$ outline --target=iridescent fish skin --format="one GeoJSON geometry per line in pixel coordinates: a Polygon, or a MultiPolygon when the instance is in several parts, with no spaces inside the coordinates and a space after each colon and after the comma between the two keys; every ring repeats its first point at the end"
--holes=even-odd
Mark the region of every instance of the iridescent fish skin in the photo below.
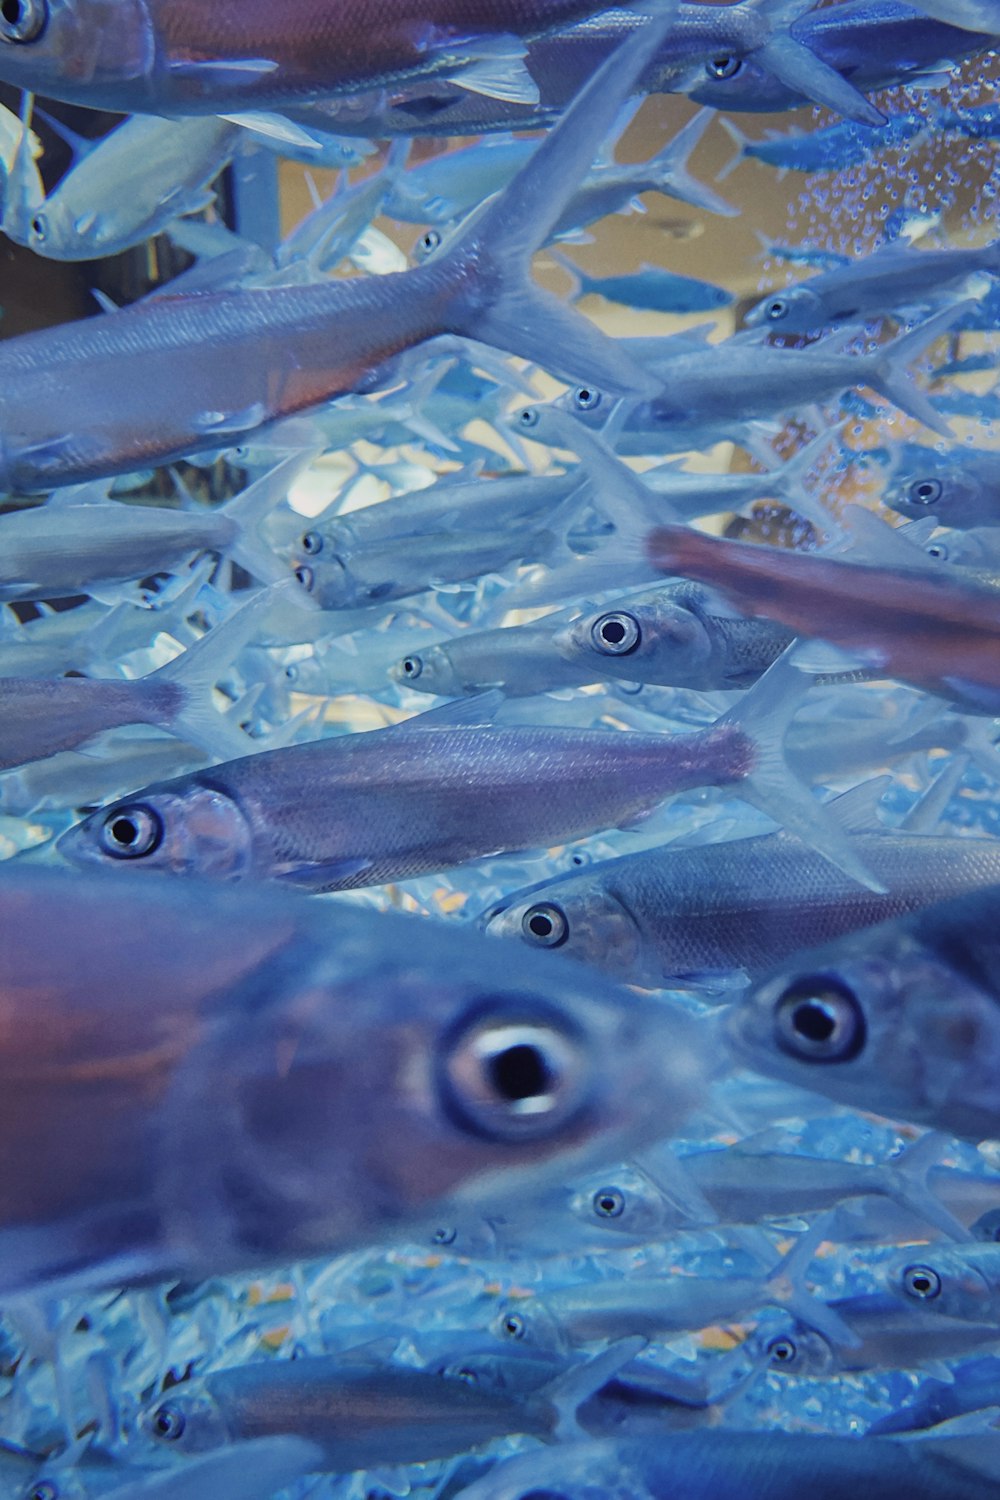
{"type": "Polygon", "coordinates": [[[889,451],[890,479],[879,497],[882,503],[909,519],[917,520],[932,516],[940,526],[963,530],[1000,525],[1000,457],[994,451],[963,446],[943,452],[916,443],[904,443],[889,451]]]}
{"type": "Polygon", "coordinates": [[[738,971],[757,976],[797,952],[958,894],[1000,882],[1000,854],[991,840],[903,833],[874,828],[874,808],[868,807],[873,819],[850,829],[860,855],[889,893],[865,892],[796,840],[777,834],[694,847],[653,849],[594,864],[580,872],[548,879],[526,892],[515,893],[481,919],[492,935],[517,938],[532,948],[558,947],[626,982],[658,987],[675,983],[724,984],[738,971]]]}
{"type": "Polygon", "coordinates": [[[114,313],[8,339],[0,351],[2,449],[0,482],[28,491],[135,469],[195,452],[231,445],[269,423],[355,389],[369,389],[378,368],[405,350],[441,334],[466,335],[507,348],[581,374],[595,362],[625,391],[648,383],[614,341],[531,283],[527,265],[584,173],[671,18],[666,14],[631,36],[596,74],[510,186],[428,263],[403,272],[376,277],[146,299],[114,313]]]}
{"type": "Polygon", "coordinates": [[[996,1082],[1000,1059],[1000,1023],[997,1001],[1000,955],[997,940],[1000,894],[993,887],[932,906],[797,956],[761,982],[732,1012],[730,1038],[747,1066],[861,1108],[876,1109],[887,1116],[921,1123],[976,1142],[996,1135],[1000,1125],[1000,1095],[996,1082]]]}
{"type": "Polygon", "coordinates": [[[996,1321],[1000,1297],[1000,1245],[988,1241],[963,1245],[925,1247],[912,1246],[893,1255],[880,1270],[888,1291],[908,1306],[920,1308],[928,1315],[980,1323],[996,1321]]]}
{"type": "Polygon", "coordinates": [[[502,1203],[505,1194],[594,1144],[674,1129],[697,1099],[707,1075],[698,1025],[555,962],[494,963],[494,948],[472,934],[352,907],[322,907],[292,896],[108,876],[80,879],[57,869],[7,869],[0,873],[0,993],[4,1000],[0,1061],[4,1154],[0,1200],[3,1293],[61,1284],[118,1285],[148,1278],[192,1277],[323,1254],[415,1228],[460,1201],[502,1203]]]}
{"type": "Polygon", "coordinates": [[[571,664],[562,658],[554,645],[555,626],[543,621],[534,625],[466,632],[449,640],[409,651],[390,669],[394,680],[417,691],[448,697],[470,695],[498,688],[507,697],[528,696],[557,689],[582,685],[595,676],[585,665],[571,664]]]}
{"type": "Polygon", "coordinates": [[[862,323],[896,309],[935,304],[943,292],[961,288],[972,276],[1000,275],[1000,240],[979,249],[918,250],[907,244],[890,243],[846,267],[832,269],[799,284],[768,294],[744,316],[746,327],[764,327],[780,333],[805,333],[845,322],[862,323]]]}

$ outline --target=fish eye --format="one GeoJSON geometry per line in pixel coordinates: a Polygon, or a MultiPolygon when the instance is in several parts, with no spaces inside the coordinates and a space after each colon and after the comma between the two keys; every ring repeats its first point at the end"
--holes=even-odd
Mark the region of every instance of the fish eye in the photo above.
{"type": "Polygon", "coordinates": [[[309,555],[316,556],[323,550],[323,537],[318,531],[309,531],[302,536],[301,543],[302,549],[309,555]]]}
{"type": "Polygon", "coordinates": [[[709,77],[721,80],[726,80],[736,76],[742,69],[744,60],[733,54],[723,54],[709,60],[705,65],[706,71],[709,77]]]}
{"type": "Polygon", "coordinates": [[[524,1319],[520,1314],[510,1313],[503,1318],[500,1325],[504,1334],[511,1338],[518,1339],[523,1338],[526,1332],[526,1324],[524,1319]]]}
{"type": "Polygon", "coordinates": [[[788,302],[783,298],[777,297],[772,299],[765,305],[765,313],[767,318],[772,321],[779,321],[787,315],[789,306],[788,302]]]}
{"type": "Polygon", "coordinates": [[[907,497],[912,503],[920,505],[932,505],[940,499],[943,492],[943,486],[938,479],[933,478],[914,481],[907,489],[907,497]]]}
{"type": "Polygon", "coordinates": [[[589,1098],[591,1074],[583,1038],[565,1017],[539,1002],[497,996],[463,1017],[445,1038],[439,1060],[439,1082],[443,1104],[457,1126],[487,1139],[506,1141],[543,1138],[564,1126],[584,1108],[589,1098]]]}
{"type": "Polygon", "coordinates": [[[299,670],[296,664],[291,664],[285,667],[284,674],[285,678],[289,683],[293,683],[297,681],[299,674],[299,670]]]}
{"type": "Polygon", "coordinates": [[[179,1440],[184,1433],[186,1425],[184,1414],[180,1409],[170,1403],[163,1403],[153,1414],[150,1425],[155,1436],[171,1442],[179,1440]]]}
{"type": "Polygon", "coordinates": [[[976,1239],[996,1242],[1000,1241],[1000,1209],[994,1209],[985,1213],[970,1226],[970,1231],[976,1239]]]}
{"type": "Polygon", "coordinates": [[[23,1500],[59,1500],[60,1491],[57,1485],[51,1480],[45,1479],[32,1484],[24,1493],[23,1500]]]}
{"type": "Polygon", "coordinates": [[[31,232],[35,239],[42,242],[47,238],[48,232],[48,226],[46,216],[40,213],[34,216],[31,221],[31,232]]]}
{"type": "Polygon", "coordinates": [[[315,578],[313,570],[306,566],[299,566],[294,571],[294,575],[299,584],[307,591],[311,592],[314,586],[315,578]]]}
{"type": "Polygon", "coordinates": [[[937,1272],[927,1266],[918,1264],[906,1267],[902,1276],[902,1287],[906,1295],[918,1301],[932,1300],[938,1296],[942,1289],[941,1279],[937,1272]]]}
{"type": "Polygon", "coordinates": [[[541,903],[529,908],[522,917],[521,926],[522,934],[527,941],[537,946],[551,948],[557,947],[564,943],[568,935],[568,924],[564,914],[559,907],[551,903],[541,903]]]}
{"type": "Polygon", "coordinates": [[[404,658],[401,663],[401,669],[403,676],[410,680],[415,680],[421,676],[423,669],[423,663],[419,656],[415,655],[404,658]]]}
{"type": "Polygon", "coordinates": [[[440,246],[442,239],[440,232],[435,229],[428,229],[420,240],[420,248],[423,253],[430,254],[440,246]]]}
{"type": "Polygon", "coordinates": [[[107,816],[101,829],[100,840],[104,852],[118,859],[140,858],[155,851],[162,842],[164,831],[162,820],[154,809],[142,804],[135,804],[119,808],[107,816]]]}
{"type": "Polygon", "coordinates": [[[949,557],[949,551],[947,546],[941,542],[936,542],[926,547],[926,551],[927,555],[937,560],[947,561],[949,557]]]}
{"type": "Polygon", "coordinates": [[[843,985],[826,976],[812,976],[796,981],[783,992],[775,1007],[774,1016],[775,1035],[779,1048],[802,1061],[831,1062],[847,1061],[859,1054],[865,1042],[865,1023],[860,1005],[854,994],[843,985]]]}
{"type": "Polygon", "coordinates": [[[45,27],[48,17],[48,9],[47,0],[0,0],[0,39],[15,43],[23,43],[35,40],[45,27]]]}
{"type": "Polygon", "coordinates": [[[589,411],[596,409],[601,403],[601,392],[590,387],[580,387],[573,392],[573,401],[578,410],[589,411]]]}
{"type": "Polygon", "coordinates": [[[635,617],[625,612],[612,612],[602,616],[594,622],[590,632],[593,645],[602,654],[613,656],[621,656],[629,654],[635,650],[641,642],[641,629],[635,617]]]}
{"type": "Polygon", "coordinates": [[[539,413],[537,409],[532,407],[528,407],[521,410],[517,419],[520,426],[524,428],[533,428],[537,426],[539,421],[539,413]]]}
{"type": "Polygon", "coordinates": [[[599,1218],[608,1219],[620,1217],[625,1210],[625,1195],[617,1188],[612,1186],[599,1189],[593,1196],[592,1205],[594,1212],[599,1218]]]}
{"type": "Polygon", "coordinates": [[[442,1226],[435,1230],[432,1236],[433,1243],[440,1245],[448,1245],[453,1244],[457,1236],[457,1229],[453,1226],[442,1226]]]}
{"type": "Polygon", "coordinates": [[[780,1365],[786,1365],[794,1361],[797,1354],[797,1348],[793,1340],[785,1335],[774,1339],[768,1344],[766,1352],[773,1364],[780,1365]]]}

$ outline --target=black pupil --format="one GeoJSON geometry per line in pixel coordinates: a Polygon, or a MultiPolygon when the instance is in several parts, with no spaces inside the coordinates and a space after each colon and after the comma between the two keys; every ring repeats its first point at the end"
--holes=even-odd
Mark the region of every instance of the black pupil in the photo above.
{"type": "Polygon", "coordinates": [[[591,401],[591,392],[586,389],[581,389],[579,393],[579,400],[581,404],[586,405],[591,401]]]}
{"type": "Polygon", "coordinates": [[[406,659],[403,664],[403,669],[406,674],[412,674],[415,669],[415,665],[413,659],[406,659]]]}
{"type": "Polygon", "coordinates": [[[549,1081],[549,1072],[541,1052],[534,1046],[522,1043],[508,1048],[491,1059],[489,1063],[489,1071],[492,1084],[498,1095],[512,1103],[538,1096],[545,1092],[549,1081]]]}
{"type": "Polygon", "coordinates": [[[610,645],[620,645],[624,639],[626,633],[624,624],[618,620],[605,621],[601,629],[602,638],[610,645]]]}
{"type": "Polygon", "coordinates": [[[612,1214],[617,1205],[615,1198],[609,1195],[604,1195],[599,1200],[599,1207],[603,1213],[612,1214]]]}
{"type": "Polygon", "coordinates": [[[23,0],[2,0],[0,11],[5,22],[12,26],[19,24],[23,19],[25,12],[23,0]]]}
{"type": "Polygon", "coordinates": [[[788,1344],[784,1343],[777,1344],[773,1351],[774,1357],[780,1361],[786,1361],[792,1357],[792,1349],[788,1344]]]}
{"type": "Polygon", "coordinates": [[[911,1283],[913,1290],[919,1294],[924,1295],[928,1293],[932,1288],[932,1282],[929,1276],[925,1274],[916,1274],[911,1279],[911,1283]]]}
{"type": "Polygon", "coordinates": [[[174,1421],[172,1413],[168,1411],[162,1411],[157,1414],[155,1421],[156,1430],[161,1434],[168,1436],[172,1434],[174,1429],[174,1421]]]}
{"type": "Polygon", "coordinates": [[[810,1041],[819,1042],[828,1041],[833,1034],[836,1026],[835,1020],[824,1006],[817,1002],[805,1002],[796,1008],[794,1015],[794,1027],[799,1034],[810,1041]]]}
{"type": "Polygon", "coordinates": [[[536,913],[529,920],[528,926],[533,935],[539,938],[544,938],[552,935],[553,929],[553,923],[550,917],[544,913],[536,913]]]}
{"type": "Polygon", "coordinates": [[[111,833],[116,842],[123,846],[128,847],[135,843],[138,837],[138,829],[134,820],[126,817],[121,817],[114,820],[111,826],[111,833]]]}
{"type": "Polygon", "coordinates": [[[929,483],[923,483],[918,486],[917,493],[920,499],[927,500],[934,494],[934,486],[929,483]]]}

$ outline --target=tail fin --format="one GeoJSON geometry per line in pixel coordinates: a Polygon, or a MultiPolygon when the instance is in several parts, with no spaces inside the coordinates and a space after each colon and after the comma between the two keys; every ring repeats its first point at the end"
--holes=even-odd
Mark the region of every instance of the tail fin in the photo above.
{"type": "Polygon", "coordinates": [[[563,117],[508,186],[474,215],[439,253],[442,272],[447,268],[455,289],[447,316],[448,329],[531,360],[568,381],[591,381],[616,394],[653,393],[655,382],[629,358],[620,345],[530,281],[530,261],[534,252],[547,242],[620,110],[675,19],[678,0],[669,0],[656,18],[634,32],[593,75],[563,117]]]}
{"type": "Polygon", "coordinates": [[[737,726],[755,745],[754,765],[740,786],[739,794],[850,877],[875,892],[885,894],[885,888],[871,875],[835,816],[790,770],[783,752],[784,735],[811,682],[792,662],[793,643],[718,724],[737,726]]]}
{"type": "Polygon", "coordinates": [[[789,27],[804,13],[813,10],[813,0],[763,0],[757,11],[771,28],[771,38],[753,52],[754,61],[789,88],[835,111],[850,120],[873,126],[885,124],[887,117],[837,71],[791,35],[789,27]]]}
{"type": "Polygon", "coordinates": [[[804,481],[835,438],[839,438],[847,424],[842,423],[822,433],[787,460],[770,476],[775,488],[797,513],[827,533],[837,526],[837,521],[825,505],[821,493],[814,497],[805,489],[804,481]]]}
{"type": "Polygon", "coordinates": [[[804,1274],[818,1247],[832,1225],[835,1215],[831,1213],[821,1216],[797,1241],[765,1284],[765,1292],[776,1305],[786,1308],[799,1322],[816,1331],[833,1344],[840,1347],[857,1347],[861,1341],[833,1308],[808,1292],[804,1283],[804,1274]]]}
{"type": "MultiPolygon", "coordinates": [[[[265,583],[280,583],[290,577],[290,565],[278,558],[259,534],[258,529],[263,520],[284,500],[295,477],[313,461],[317,449],[293,452],[225,504],[222,511],[238,525],[238,534],[228,550],[230,556],[256,578],[265,583]]],[[[303,591],[303,601],[308,598],[303,591]]]]}
{"type": "Polygon", "coordinates": [[[716,111],[707,105],[696,113],[675,136],[669,144],[650,161],[645,169],[651,187],[676,199],[721,216],[737,217],[741,211],[690,174],[687,169],[690,155],[703,136],[711,120],[716,117],[716,111]]]}
{"type": "Polygon", "coordinates": [[[926,1223],[933,1224],[956,1241],[968,1241],[973,1238],[968,1229],[949,1212],[928,1186],[929,1171],[935,1166],[939,1166],[947,1141],[935,1131],[929,1131],[895,1158],[882,1164],[885,1177],[885,1195],[915,1214],[926,1223]]]}
{"type": "Polygon", "coordinates": [[[145,679],[149,682],[174,683],[183,687],[183,703],[165,727],[223,759],[245,755],[255,748],[249,737],[230,726],[212,705],[212,690],[239,653],[259,631],[263,620],[287,588],[287,584],[259,592],[221,625],[212,630],[180,656],[145,679]]]}
{"type": "Polygon", "coordinates": [[[561,1374],[543,1388],[533,1400],[545,1403],[554,1413],[553,1436],[560,1440],[566,1440],[587,1435],[577,1422],[576,1413],[580,1406],[597,1393],[647,1347],[647,1339],[634,1335],[619,1339],[603,1351],[582,1363],[576,1361],[569,1370],[561,1374]]]}
{"type": "Polygon", "coordinates": [[[722,181],[729,177],[736,168],[748,155],[747,147],[751,144],[750,138],[733,122],[724,115],[719,115],[719,121],[725,131],[729,136],[736,148],[734,154],[726,164],[716,175],[716,181],[722,181]]]}
{"type": "Polygon", "coordinates": [[[902,410],[944,437],[951,439],[954,434],[949,424],[920,389],[916,387],[906,369],[906,364],[976,305],[973,300],[968,299],[945,308],[867,357],[870,367],[867,383],[902,410]]]}

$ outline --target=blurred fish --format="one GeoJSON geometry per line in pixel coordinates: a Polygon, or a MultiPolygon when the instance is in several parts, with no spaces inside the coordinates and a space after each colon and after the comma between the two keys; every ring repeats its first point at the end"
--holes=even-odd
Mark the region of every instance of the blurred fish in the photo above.
{"type": "Polygon", "coordinates": [[[953,447],[943,453],[923,445],[905,442],[887,451],[891,476],[879,498],[883,504],[912,520],[932,516],[939,525],[963,530],[983,526],[1000,525],[1000,455],[989,449],[953,447]]]}
{"type": "Polygon", "coordinates": [[[40,1466],[23,1492],[24,1500],[101,1500],[111,1492],[121,1500],[269,1500],[313,1469],[319,1455],[313,1444],[294,1436],[269,1436],[231,1445],[222,1452],[206,1455],[184,1465],[141,1469],[130,1463],[109,1463],[104,1466],[88,1465],[87,1455],[70,1469],[51,1462],[40,1466]]]}
{"type": "Polygon", "coordinates": [[[997,887],[969,893],[802,953],[761,982],[732,1012],[731,1037],[746,1065],[861,1108],[925,1124],[977,1142],[1000,1131],[1000,1098],[996,1083],[1000,1043],[997,998],[997,887]]]}
{"type": "Polygon", "coordinates": [[[517,1194],[521,1167],[540,1172],[552,1157],[599,1142],[603,1152],[619,1134],[655,1136],[678,1125],[708,1078],[698,1025],[568,967],[504,953],[501,976],[494,964],[495,947],[473,934],[349,906],[324,906],[271,892],[239,892],[187,882],[138,881],[7,867],[0,871],[0,986],[6,998],[0,1101],[5,1142],[0,1221],[4,1294],[56,1284],[112,1285],[171,1276],[192,1277],[321,1254],[414,1227],[452,1202],[517,1194]]]}
{"type": "Polygon", "coordinates": [[[961,289],[970,278],[984,274],[1000,276],[1000,239],[980,249],[924,251],[894,241],[884,244],[870,255],[765,297],[745,315],[745,327],[765,326],[781,333],[805,333],[841,323],[864,322],[901,308],[933,306],[947,290],[961,289]]]}
{"type": "Polygon", "coordinates": [[[952,1378],[947,1380],[932,1376],[921,1381],[913,1397],[895,1412],[884,1415],[867,1430],[871,1436],[878,1436],[930,1428],[937,1424],[965,1414],[996,1406],[1000,1397],[1000,1356],[987,1355],[980,1358],[966,1361],[949,1372],[952,1378]]]}
{"type": "Polygon", "coordinates": [[[887,122],[873,125],[842,122],[811,132],[778,133],[771,130],[763,140],[753,140],[731,121],[721,117],[721,124],[737,148],[736,153],[718,175],[722,181],[745,159],[752,158],[778,169],[780,175],[791,170],[805,173],[838,172],[847,167],[861,164],[877,151],[899,147],[933,129],[931,122],[919,113],[907,112],[890,117],[887,122]]]}
{"type": "Polygon", "coordinates": [[[837,797],[829,807],[886,893],[864,892],[795,839],[777,833],[687,848],[669,846],[598,862],[579,872],[553,877],[492,907],[480,921],[492,935],[517,938],[532,948],[557,947],[628,982],[656,988],[686,984],[711,988],[733,982],[735,969],[753,976],[807,948],[960,893],[1000,881],[1000,855],[992,840],[910,833],[880,827],[876,808],[889,779],[881,778],[837,797]]]}
{"type": "Polygon", "coordinates": [[[620,304],[642,310],[664,313],[689,313],[715,309],[730,305],[734,295],[721,287],[646,264],[636,272],[619,275],[596,276],[585,272],[562,255],[552,252],[553,256],[573,277],[574,285],[570,300],[574,302],[589,296],[598,296],[620,304]]]}

